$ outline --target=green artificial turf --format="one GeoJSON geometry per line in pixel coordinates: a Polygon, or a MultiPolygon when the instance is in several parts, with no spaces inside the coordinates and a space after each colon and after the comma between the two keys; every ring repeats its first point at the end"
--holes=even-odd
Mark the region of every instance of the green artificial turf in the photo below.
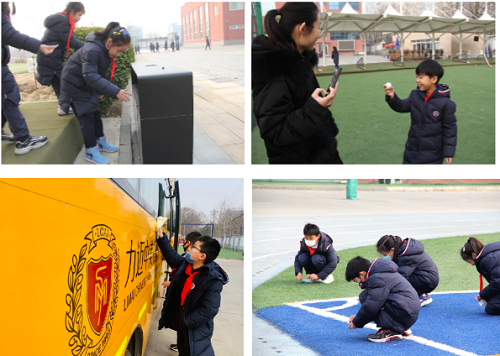
{"type": "MultiPolygon", "coordinates": [[[[245,259],[244,258],[243,251],[237,251],[230,249],[222,248],[224,249],[221,249],[217,258],[242,259],[241,260],[245,259]]],[[[180,255],[184,254],[183,246],[179,245],[177,249],[177,251],[180,255]]]]}
{"type": "MultiPolygon", "coordinates": [[[[345,279],[345,266],[350,259],[359,255],[371,260],[382,256],[376,252],[374,245],[337,251],[340,258],[340,262],[333,274],[335,281],[330,284],[304,284],[295,279],[293,266],[254,289],[252,299],[253,310],[269,307],[282,305],[282,303],[311,300],[325,300],[337,298],[356,297],[361,291],[357,283],[352,282],[348,283],[345,279]]],[[[440,278],[439,284],[435,291],[448,291],[479,290],[479,275],[476,268],[462,260],[459,253],[460,249],[469,236],[457,236],[441,238],[421,240],[425,247],[425,251],[429,254],[438,267],[440,278]]],[[[475,235],[483,244],[500,241],[500,233],[475,235]]],[[[488,282],[484,281],[486,286],[488,282]]]]}
{"type": "MultiPolygon", "coordinates": [[[[341,76],[337,95],[330,109],[340,130],[337,137],[340,156],[345,164],[401,164],[406,140],[410,126],[410,113],[395,113],[385,101],[384,83],[391,82],[398,96],[403,99],[408,97],[411,91],[416,88],[414,67],[410,69],[352,73],[341,76]]],[[[452,164],[495,164],[495,68],[457,65],[444,67],[444,75],[440,83],[449,84],[451,97],[457,107],[456,113],[458,130],[458,140],[456,154],[452,164]]],[[[268,162],[265,148],[257,127],[252,131],[252,164],[264,164],[268,162]]],[[[330,75],[320,75],[317,79],[321,87],[326,89],[331,79],[330,75]]]]}
{"type": "Polygon", "coordinates": [[[8,66],[12,73],[15,74],[27,73],[28,71],[28,67],[27,63],[9,63],[8,66]]]}

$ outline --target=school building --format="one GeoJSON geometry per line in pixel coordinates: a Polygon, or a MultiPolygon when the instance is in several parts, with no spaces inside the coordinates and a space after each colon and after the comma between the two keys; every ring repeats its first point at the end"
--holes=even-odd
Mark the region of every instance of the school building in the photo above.
{"type": "Polygon", "coordinates": [[[206,43],[206,38],[209,38],[211,45],[225,45],[240,44],[244,43],[244,12],[245,2],[187,2],[181,8],[182,30],[183,38],[185,46],[194,45],[201,45],[206,43]]]}

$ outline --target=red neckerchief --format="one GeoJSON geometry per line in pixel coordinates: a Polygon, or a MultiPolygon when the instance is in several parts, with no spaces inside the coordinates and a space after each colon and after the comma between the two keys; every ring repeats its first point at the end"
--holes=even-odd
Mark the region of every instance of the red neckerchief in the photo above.
{"type": "Polygon", "coordinates": [[[191,274],[192,266],[190,263],[186,268],[185,272],[188,276],[188,277],[184,285],[181,295],[181,306],[183,305],[186,297],[192,286],[192,282],[194,277],[199,271],[192,273],[191,274]]]}
{"type": "Polygon", "coordinates": [[[313,249],[306,245],[306,247],[309,251],[311,256],[315,253],[316,249],[316,248],[313,249]]]}
{"type": "Polygon", "coordinates": [[[429,94],[429,95],[425,97],[425,102],[429,101],[428,100],[432,95],[435,91],[429,94]]]}
{"type": "Polygon", "coordinates": [[[480,293],[483,289],[483,281],[482,276],[483,275],[479,274],[480,282],[480,293]]]}
{"type": "Polygon", "coordinates": [[[111,77],[110,81],[113,81],[114,76],[115,72],[116,66],[115,58],[113,57],[111,57],[112,61],[112,66],[111,77]]]}
{"type": "Polygon", "coordinates": [[[70,43],[73,32],[75,28],[75,23],[73,18],[68,14],[64,11],[60,14],[65,16],[68,15],[70,26],[70,30],[67,45],[67,55],[66,60],[69,56],[70,54],[70,43]]]}

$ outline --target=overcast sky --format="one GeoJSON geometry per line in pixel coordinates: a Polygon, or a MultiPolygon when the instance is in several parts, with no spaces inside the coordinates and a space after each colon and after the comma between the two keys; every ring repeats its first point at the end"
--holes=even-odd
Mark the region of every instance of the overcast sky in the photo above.
{"type": "MultiPolygon", "coordinates": [[[[185,1],[167,0],[169,1],[146,1],[143,3],[139,1],[132,2],[128,1],[89,1],[83,2],[85,7],[86,13],[76,25],[77,27],[96,26],[105,27],[109,22],[116,21],[125,27],[133,25],[143,27],[143,33],[146,37],[150,32],[162,35],[168,34],[168,26],[172,23],[181,24],[181,8],[185,1]]],[[[52,1],[35,1],[15,2],[16,8],[16,14],[10,18],[15,29],[23,33],[36,38],[41,39],[45,30],[43,23],[46,17],[52,14],[64,11],[67,1],[52,1]]]]}
{"type": "Polygon", "coordinates": [[[190,207],[211,217],[211,211],[218,206],[221,201],[227,196],[233,208],[243,208],[244,204],[244,186],[243,179],[232,179],[224,178],[216,179],[178,178],[181,197],[181,207],[190,207]]]}

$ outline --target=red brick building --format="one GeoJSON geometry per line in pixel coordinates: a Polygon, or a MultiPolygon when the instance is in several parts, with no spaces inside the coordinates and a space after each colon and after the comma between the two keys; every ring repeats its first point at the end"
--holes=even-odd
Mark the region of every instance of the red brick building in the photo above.
{"type": "MultiPolygon", "coordinates": [[[[328,33],[325,38],[325,48],[324,48],[327,57],[331,57],[331,53],[335,45],[340,54],[352,54],[363,51],[363,39],[361,34],[357,33],[328,33]],[[343,42],[340,45],[339,42],[343,42]]],[[[347,2],[316,2],[319,11],[328,12],[341,12],[347,2]],[[323,4],[323,9],[321,8],[321,4],[323,4]]],[[[349,2],[349,5],[358,13],[362,13],[362,2],[349,2]]],[[[316,51],[321,54],[322,41],[319,39],[316,45],[316,51]]],[[[275,4],[276,8],[281,8],[286,2],[276,2],[275,4]]]]}
{"type": "Polygon", "coordinates": [[[184,45],[203,44],[206,42],[206,37],[209,37],[211,44],[227,45],[244,43],[244,2],[187,2],[181,9],[182,32],[184,41],[184,45]]]}

